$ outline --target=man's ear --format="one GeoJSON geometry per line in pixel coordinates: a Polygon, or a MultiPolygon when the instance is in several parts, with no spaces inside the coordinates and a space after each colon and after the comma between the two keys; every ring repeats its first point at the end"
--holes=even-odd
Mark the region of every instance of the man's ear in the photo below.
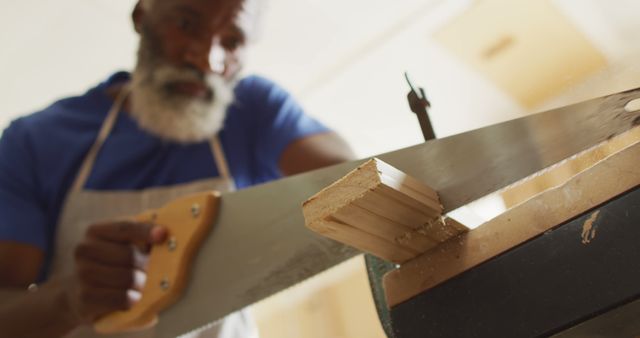
{"type": "Polygon", "coordinates": [[[136,5],[132,13],[132,21],[136,32],[139,33],[141,32],[142,22],[142,20],[145,14],[145,8],[144,10],[142,3],[141,5],[142,0],[139,0],[136,5]]]}

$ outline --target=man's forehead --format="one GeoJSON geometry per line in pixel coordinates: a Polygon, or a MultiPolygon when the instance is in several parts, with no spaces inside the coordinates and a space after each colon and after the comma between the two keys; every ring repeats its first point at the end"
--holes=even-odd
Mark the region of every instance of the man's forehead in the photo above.
{"type": "Polygon", "coordinates": [[[193,5],[204,6],[214,8],[221,8],[240,7],[245,0],[140,0],[147,7],[158,7],[173,6],[182,4],[187,5],[193,5]]]}
{"type": "Polygon", "coordinates": [[[191,12],[221,23],[233,19],[241,9],[243,4],[243,0],[146,0],[148,9],[153,13],[160,13],[184,11],[191,12]]]}

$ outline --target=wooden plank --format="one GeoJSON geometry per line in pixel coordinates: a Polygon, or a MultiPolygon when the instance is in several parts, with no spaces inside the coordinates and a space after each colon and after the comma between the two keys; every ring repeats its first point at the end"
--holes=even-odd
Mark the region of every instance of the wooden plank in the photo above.
{"type": "Polygon", "coordinates": [[[439,195],[432,189],[416,179],[408,175],[388,164],[382,161],[377,161],[377,166],[380,170],[381,178],[382,182],[388,186],[402,192],[406,189],[408,195],[412,196],[418,200],[420,200],[422,195],[439,204],[439,195]],[[411,192],[415,190],[415,194],[411,192]]]}
{"type": "Polygon", "coordinates": [[[312,197],[302,206],[307,227],[321,234],[382,258],[398,263],[406,261],[432,248],[447,237],[458,234],[460,230],[457,226],[447,230],[448,225],[443,222],[434,227],[434,222],[440,219],[443,208],[435,191],[426,185],[377,159],[372,159],[312,197]],[[389,246],[396,246],[400,253],[393,253],[389,246]],[[406,256],[409,251],[413,256],[406,256]]]}
{"type": "Polygon", "coordinates": [[[333,215],[338,220],[343,223],[348,224],[354,227],[382,238],[392,239],[395,244],[407,247],[421,253],[435,246],[438,242],[424,235],[416,233],[417,234],[407,239],[407,233],[412,233],[413,229],[406,225],[393,221],[375,213],[375,212],[352,204],[349,207],[341,209],[333,215]]]}
{"type": "Polygon", "coordinates": [[[318,226],[318,228],[310,228],[314,231],[324,236],[343,243],[357,243],[359,249],[368,252],[374,252],[382,258],[394,262],[404,262],[418,255],[420,253],[410,249],[399,246],[387,240],[359,230],[347,224],[339,222],[336,220],[324,220],[320,222],[314,222],[310,227],[318,226]]]}
{"type": "Polygon", "coordinates": [[[560,185],[576,174],[587,169],[597,162],[619,151],[629,141],[625,138],[619,137],[610,140],[602,144],[598,147],[579,153],[556,165],[551,166],[537,174],[533,175],[515,183],[503,189],[500,193],[504,201],[507,208],[521,203],[528,199],[533,195],[560,185]]]}
{"type": "Polygon", "coordinates": [[[452,219],[447,217],[440,217],[424,224],[417,228],[412,231],[412,233],[425,234],[439,243],[445,242],[446,241],[453,237],[461,234],[468,231],[468,228],[452,219]]]}
{"type": "Polygon", "coordinates": [[[469,232],[451,239],[432,250],[408,262],[398,269],[386,275],[384,281],[388,305],[392,307],[496,256],[524,242],[549,230],[565,221],[609,200],[618,195],[637,186],[640,182],[640,168],[637,164],[640,157],[640,128],[636,127],[627,132],[602,143],[579,155],[588,156],[599,153],[603,147],[618,147],[619,151],[598,162],[572,178],[562,185],[544,192],[518,205],[477,228],[469,232]]]}
{"type": "Polygon", "coordinates": [[[358,199],[353,201],[352,203],[364,208],[374,211],[387,217],[397,222],[409,225],[412,227],[416,227],[425,222],[436,218],[441,215],[429,209],[424,205],[420,208],[416,205],[410,205],[401,202],[387,194],[381,193],[376,189],[358,199]]]}
{"type": "Polygon", "coordinates": [[[404,186],[400,186],[397,188],[383,184],[374,189],[374,191],[383,196],[394,199],[398,202],[422,212],[430,216],[438,216],[442,214],[443,208],[440,203],[431,199],[425,199],[423,195],[422,197],[415,193],[412,189],[408,189],[404,186]]]}

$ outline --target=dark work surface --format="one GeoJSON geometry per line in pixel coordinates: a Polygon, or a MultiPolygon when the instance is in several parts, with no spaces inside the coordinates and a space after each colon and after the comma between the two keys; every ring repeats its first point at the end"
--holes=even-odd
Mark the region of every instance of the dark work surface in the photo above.
{"type": "Polygon", "coordinates": [[[596,338],[625,337],[636,338],[640,337],[640,300],[635,300],[628,304],[623,305],[610,311],[597,316],[559,333],[553,336],[553,338],[596,338]]]}
{"type": "MultiPolygon", "coordinates": [[[[395,338],[426,337],[526,337],[548,336],[562,331],[640,298],[640,189],[635,189],[481,265],[454,278],[391,309],[391,317],[395,338]],[[596,228],[595,238],[588,244],[582,244],[583,223],[597,210],[601,210],[594,224],[596,228]]],[[[605,333],[607,327],[598,329],[605,333]]],[[[639,322],[640,316],[635,316],[639,322]]]]}
{"type": "Polygon", "coordinates": [[[386,301],[382,279],[385,274],[395,269],[396,264],[388,262],[369,254],[365,254],[365,260],[368,277],[374,303],[381,324],[385,334],[389,338],[393,338],[390,314],[386,301]]]}

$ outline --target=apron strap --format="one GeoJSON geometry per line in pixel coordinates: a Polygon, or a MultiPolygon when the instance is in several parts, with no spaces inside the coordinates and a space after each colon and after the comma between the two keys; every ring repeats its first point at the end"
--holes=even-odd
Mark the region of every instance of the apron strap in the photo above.
{"type": "Polygon", "coordinates": [[[219,173],[222,178],[230,182],[232,185],[234,181],[232,176],[231,176],[227,161],[220,141],[218,135],[216,135],[210,139],[210,144],[214,158],[215,163],[219,173]]]}
{"type": "Polygon", "coordinates": [[[122,88],[115,101],[108,113],[102,125],[97,137],[83,161],[76,177],[71,187],[71,192],[78,192],[83,188],[93,168],[97,155],[114,126],[120,111],[130,91],[128,85],[122,88]]]}
{"type": "MultiPolygon", "coordinates": [[[[71,187],[71,192],[80,192],[85,185],[92,170],[96,159],[99,152],[114,126],[117,120],[120,111],[124,103],[130,92],[130,88],[126,85],[120,92],[108,113],[102,125],[97,137],[83,161],[76,177],[71,187]]],[[[221,177],[229,182],[233,188],[235,186],[234,181],[229,169],[223,149],[217,135],[210,139],[210,145],[216,166],[221,177]]]]}

